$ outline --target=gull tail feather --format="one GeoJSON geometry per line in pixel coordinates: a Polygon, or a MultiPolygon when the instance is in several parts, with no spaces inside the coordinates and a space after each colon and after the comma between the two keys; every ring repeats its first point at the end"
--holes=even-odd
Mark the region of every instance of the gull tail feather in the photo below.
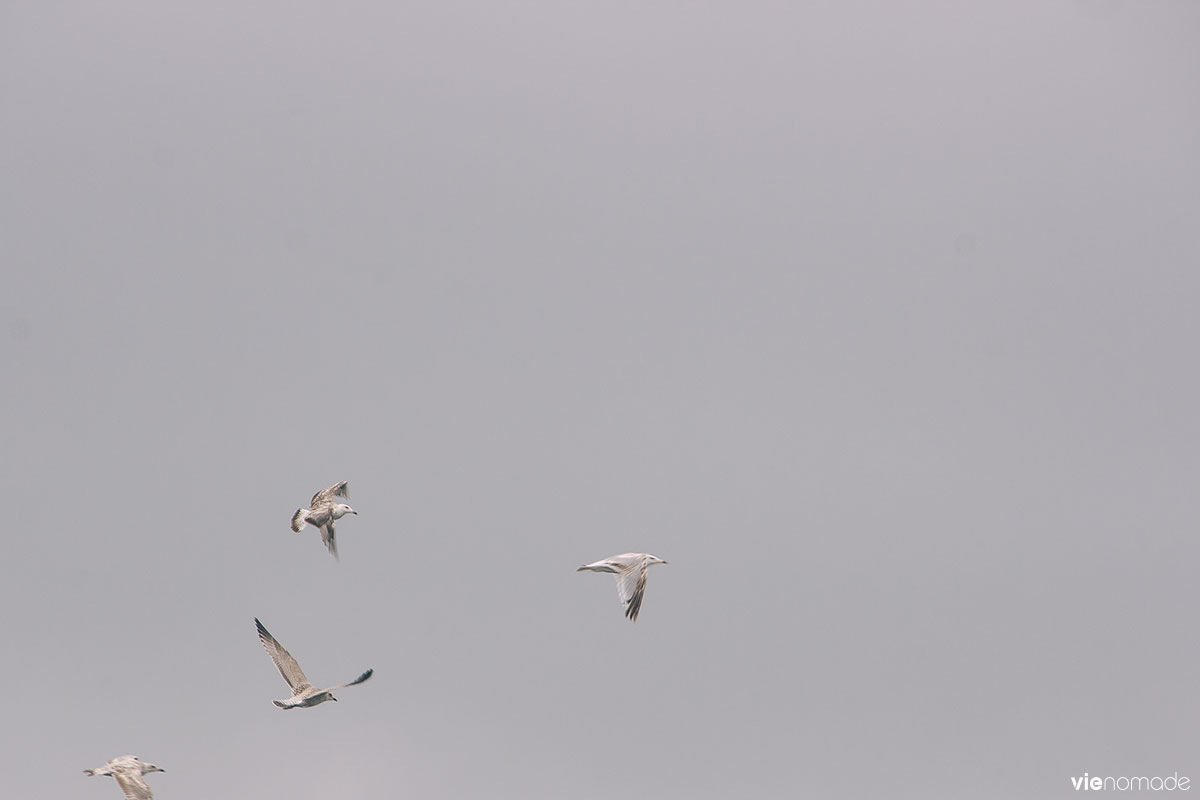
{"type": "Polygon", "coordinates": [[[305,527],[306,523],[304,519],[306,509],[298,509],[293,516],[291,522],[291,527],[294,533],[298,533],[305,527]]]}

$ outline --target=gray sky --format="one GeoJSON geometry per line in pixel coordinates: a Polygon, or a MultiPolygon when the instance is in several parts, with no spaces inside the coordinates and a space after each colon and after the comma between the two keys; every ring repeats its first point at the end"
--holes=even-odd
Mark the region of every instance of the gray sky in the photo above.
{"type": "Polygon", "coordinates": [[[1199,470],[1200,8],[1189,2],[1062,3],[429,3],[4,3],[0,10],[0,238],[3,242],[1,476],[10,490],[1,589],[4,792],[13,797],[106,798],[119,792],[79,771],[130,752],[166,768],[150,780],[161,800],[231,797],[614,798],[1071,797],[1071,775],[1200,775],[1195,496],[1199,470]],[[375,679],[314,710],[282,713],[269,703],[287,691],[253,634],[258,615],[320,684],[342,682],[373,666],[375,679]],[[344,478],[360,515],[340,524],[341,564],[329,558],[314,531],[291,535],[288,518],[316,490],[344,478]],[[638,624],[623,619],[611,578],[573,572],[577,565],[631,549],[659,554],[638,624]]]}

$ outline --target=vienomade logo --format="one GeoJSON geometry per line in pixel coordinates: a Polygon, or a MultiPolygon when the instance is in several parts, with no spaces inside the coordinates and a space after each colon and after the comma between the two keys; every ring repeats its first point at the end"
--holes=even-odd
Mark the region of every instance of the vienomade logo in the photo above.
{"type": "Polygon", "coordinates": [[[1075,791],[1189,791],[1191,778],[1179,776],[1177,772],[1168,777],[1154,776],[1119,777],[1109,776],[1105,777],[1091,776],[1085,772],[1082,776],[1069,778],[1075,791]]]}

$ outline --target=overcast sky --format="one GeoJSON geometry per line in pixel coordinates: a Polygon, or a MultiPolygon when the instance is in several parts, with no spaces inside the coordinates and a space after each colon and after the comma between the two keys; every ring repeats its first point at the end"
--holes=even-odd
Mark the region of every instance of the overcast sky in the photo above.
{"type": "Polygon", "coordinates": [[[792,3],[594,2],[7,2],[0,3],[1,478],[9,490],[0,595],[3,794],[15,798],[114,799],[118,787],[80,771],[129,752],[166,768],[149,779],[160,800],[236,798],[616,799],[1073,797],[1072,775],[1189,775],[1200,789],[1197,484],[1200,479],[1200,6],[1189,2],[792,3]],[[254,635],[257,615],[322,686],[374,667],[376,677],[316,709],[282,712],[270,704],[288,691],[254,635]],[[345,479],[358,514],[339,523],[340,564],[311,529],[293,536],[287,521],[314,491],[345,479]],[[637,625],[623,619],[612,578],[574,568],[625,550],[658,554],[637,625]]]}

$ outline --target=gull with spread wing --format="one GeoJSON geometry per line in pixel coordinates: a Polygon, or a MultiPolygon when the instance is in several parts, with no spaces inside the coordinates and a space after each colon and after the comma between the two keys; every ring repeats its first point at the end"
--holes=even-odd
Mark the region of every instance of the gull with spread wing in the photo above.
{"type": "Polygon", "coordinates": [[[590,571],[615,574],[620,599],[625,608],[625,616],[635,623],[641,606],[646,584],[647,570],[650,565],[667,563],[664,559],[645,553],[625,553],[579,567],[576,571],[590,571]]]}
{"type": "Polygon", "coordinates": [[[274,706],[284,709],[315,706],[328,700],[338,700],[332,695],[332,691],[362,683],[372,676],[373,669],[367,670],[351,682],[323,689],[317,689],[309,681],[295,659],[269,632],[257,618],[255,618],[258,635],[264,647],[281,674],[292,690],[292,697],[282,701],[273,699],[274,706]]]}
{"type": "Polygon", "coordinates": [[[152,792],[144,777],[147,773],[166,771],[155,765],[143,762],[137,756],[125,755],[113,759],[100,767],[84,770],[88,776],[113,776],[123,791],[127,800],[153,800],[152,792]]]}
{"type": "Polygon", "coordinates": [[[298,509],[292,517],[291,526],[294,532],[299,533],[307,523],[320,529],[323,541],[332,555],[338,558],[335,536],[334,521],[348,514],[358,515],[356,511],[347,504],[335,501],[335,497],[348,497],[348,486],[345,480],[316,493],[312,498],[308,508],[298,509]]]}

